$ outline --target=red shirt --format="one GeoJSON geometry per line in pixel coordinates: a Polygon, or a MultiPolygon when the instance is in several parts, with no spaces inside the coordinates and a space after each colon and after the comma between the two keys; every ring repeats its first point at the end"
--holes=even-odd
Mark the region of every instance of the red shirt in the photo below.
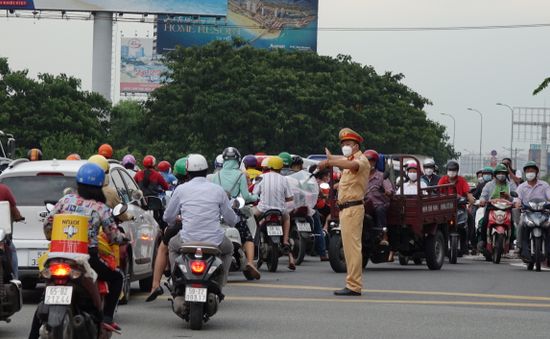
{"type": "MultiPolygon", "coordinates": [[[[149,181],[151,183],[160,185],[164,190],[168,190],[170,188],[169,184],[165,181],[162,175],[158,172],[154,170],[150,170],[149,181]]],[[[138,184],[142,181],[144,180],[145,174],[145,170],[140,170],[135,174],[134,179],[138,184]]]]}
{"type": "Polygon", "coordinates": [[[8,186],[4,184],[0,184],[0,201],[8,201],[10,205],[10,207],[11,215],[14,220],[21,218],[20,214],[16,206],[16,202],[15,198],[13,194],[8,186]]]}
{"type": "MultiPolygon", "coordinates": [[[[457,176],[455,184],[456,195],[463,197],[467,197],[468,192],[469,194],[470,188],[468,182],[461,176],[457,176]]],[[[451,183],[447,174],[439,180],[438,185],[450,184],[451,183]]]]}

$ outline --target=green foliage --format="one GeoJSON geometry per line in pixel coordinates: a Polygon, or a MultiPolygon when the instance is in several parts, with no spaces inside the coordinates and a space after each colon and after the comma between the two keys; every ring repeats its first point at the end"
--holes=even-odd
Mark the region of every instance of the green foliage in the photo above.
{"type": "Polygon", "coordinates": [[[550,77],[548,78],[547,78],[533,91],[533,95],[536,95],[547,87],[550,83],[550,77]]]}

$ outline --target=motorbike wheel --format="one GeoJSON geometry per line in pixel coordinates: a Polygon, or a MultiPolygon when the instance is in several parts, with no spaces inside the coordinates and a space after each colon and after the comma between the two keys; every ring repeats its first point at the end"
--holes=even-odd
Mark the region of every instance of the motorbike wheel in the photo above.
{"type": "Polygon", "coordinates": [[[125,261],[125,265],[122,272],[124,277],[123,284],[123,286],[121,296],[119,301],[119,305],[123,305],[127,304],[130,298],[131,280],[130,259],[128,256],[125,261]]]}
{"type": "Polygon", "coordinates": [[[430,270],[440,270],[443,264],[445,255],[445,244],[444,237],[441,231],[438,230],[435,235],[429,235],[426,239],[425,244],[426,264],[430,270]]]}
{"type": "Polygon", "coordinates": [[[293,227],[290,233],[290,238],[292,242],[291,247],[292,245],[292,253],[295,259],[295,264],[300,265],[303,261],[305,257],[307,244],[306,241],[300,232],[297,231],[295,227],[293,227]]]}
{"type": "Polygon", "coordinates": [[[457,263],[458,251],[459,243],[458,245],[459,239],[459,235],[457,234],[452,234],[450,235],[449,256],[449,263],[451,264],[455,264],[457,263]]]}
{"type": "Polygon", "coordinates": [[[63,318],[61,325],[51,329],[50,332],[50,339],[72,339],[74,334],[73,323],[73,318],[71,310],[67,309],[63,318]]]}
{"type": "Polygon", "coordinates": [[[332,269],[337,273],[345,273],[347,270],[343,248],[342,237],[341,239],[341,234],[333,234],[330,239],[329,248],[328,253],[329,251],[329,262],[332,269]]]}
{"type": "Polygon", "coordinates": [[[399,264],[403,266],[404,266],[408,265],[409,261],[409,257],[405,256],[401,254],[398,255],[399,260],[399,264]]]}
{"type": "Polygon", "coordinates": [[[194,302],[190,304],[190,309],[189,320],[190,328],[193,330],[201,330],[203,325],[203,313],[204,303],[200,303],[194,302]]]}
{"type": "Polygon", "coordinates": [[[268,247],[266,262],[268,269],[269,272],[276,272],[277,270],[279,258],[279,246],[276,244],[272,242],[270,238],[269,237],[267,241],[268,247]]]}
{"type": "Polygon", "coordinates": [[[527,269],[528,271],[532,271],[534,268],[534,264],[535,263],[531,262],[527,264],[527,269]]]}
{"type": "Polygon", "coordinates": [[[494,237],[493,246],[494,244],[492,260],[494,264],[499,264],[501,259],[502,254],[504,247],[504,234],[500,234],[496,233],[494,237]]]}
{"type": "Polygon", "coordinates": [[[539,237],[534,239],[534,258],[535,268],[537,272],[541,272],[541,264],[543,259],[542,248],[542,238],[539,237]]]}

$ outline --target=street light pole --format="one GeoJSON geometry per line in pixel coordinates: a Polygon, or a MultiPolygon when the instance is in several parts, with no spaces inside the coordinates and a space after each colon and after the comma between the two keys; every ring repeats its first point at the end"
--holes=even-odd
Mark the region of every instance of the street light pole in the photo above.
{"type": "Polygon", "coordinates": [[[481,123],[480,128],[480,144],[479,151],[480,163],[480,167],[484,166],[483,165],[482,154],[482,146],[483,128],[483,118],[482,114],[479,110],[471,108],[467,108],[467,110],[473,111],[478,113],[479,114],[481,123]]]}
{"type": "Polygon", "coordinates": [[[506,104],[502,103],[498,102],[500,103],[496,103],[496,105],[501,106],[507,107],[510,110],[511,114],[511,128],[510,147],[510,157],[512,160],[513,156],[513,145],[512,147],[513,141],[513,131],[514,127],[513,125],[514,115],[514,111],[512,107],[506,104]]]}
{"type": "Polygon", "coordinates": [[[453,115],[445,113],[441,113],[441,115],[447,116],[451,118],[453,121],[453,149],[455,149],[455,145],[456,127],[456,121],[453,115]]]}

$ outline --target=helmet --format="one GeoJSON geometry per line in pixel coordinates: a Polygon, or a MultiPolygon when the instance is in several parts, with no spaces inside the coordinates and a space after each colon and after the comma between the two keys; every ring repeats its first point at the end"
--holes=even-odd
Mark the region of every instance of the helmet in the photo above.
{"type": "Polygon", "coordinates": [[[35,161],[42,160],[42,154],[41,150],[37,148],[33,148],[28,151],[27,158],[31,161],[35,161]]]}
{"type": "Polygon", "coordinates": [[[268,168],[269,166],[269,161],[270,157],[264,157],[261,162],[261,167],[264,168],[268,168]]]}
{"type": "Polygon", "coordinates": [[[68,155],[66,159],[67,160],[81,160],[81,159],[80,155],[79,155],[75,153],[68,155]]]}
{"type": "Polygon", "coordinates": [[[524,165],[523,169],[524,171],[524,173],[527,168],[535,168],[538,174],[539,170],[537,163],[534,161],[529,161],[524,165]]]}
{"type": "Polygon", "coordinates": [[[186,157],[184,157],[177,160],[174,165],[174,169],[173,171],[174,175],[178,175],[183,176],[187,174],[187,162],[188,158],[186,157]]]}
{"type": "Polygon", "coordinates": [[[379,154],[374,150],[370,149],[372,150],[367,150],[363,153],[365,157],[366,157],[370,160],[375,160],[373,161],[377,162],[379,158],[379,154]]]}
{"type": "Polygon", "coordinates": [[[131,154],[128,154],[124,156],[122,160],[122,165],[126,167],[126,165],[130,164],[135,167],[136,161],[135,157],[131,154]]]}
{"type": "Polygon", "coordinates": [[[224,161],[227,160],[235,160],[239,163],[241,159],[241,155],[237,148],[232,147],[228,147],[226,148],[225,148],[222,154],[222,157],[224,161]]]}
{"type": "Polygon", "coordinates": [[[107,159],[108,159],[112,158],[113,152],[111,145],[107,144],[102,144],[98,149],[98,154],[103,156],[107,159]]]}
{"type": "Polygon", "coordinates": [[[482,173],[483,171],[483,169],[478,169],[476,172],[476,176],[482,173]]]}
{"type": "Polygon", "coordinates": [[[156,159],[154,156],[150,155],[146,155],[143,160],[143,166],[146,168],[154,168],[156,164],[156,159]]]}
{"type": "Polygon", "coordinates": [[[80,167],[76,175],[76,182],[79,184],[89,185],[91,186],[102,187],[105,179],[105,171],[98,165],[94,163],[88,162],[80,167]]]}
{"type": "Polygon", "coordinates": [[[101,168],[102,168],[104,172],[108,172],[110,167],[109,166],[108,160],[103,156],[101,155],[92,155],[88,160],[89,163],[93,163],[97,165],[101,168]]]}
{"type": "Polygon", "coordinates": [[[435,168],[435,161],[432,159],[426,159],[425,161],[424,159],[423,166],[425,168],[435,168]]]}
{"type": "Polygon", "coordinates": [[[197,172],[204,171],[208,169],[208,166],[207,161],[205,157],[199,154],[190,154],[187,159],[187,161],[186,168],[188,172],[197,172]]]}
{"type": "Polygon", "coordinates": [[[224,155],[220,154],[218,155],[217,155],[214,162],[214,166],[215,168],[219,168],[223,167],[223,160],[224,162],[223,156],[224,155]]]}
{"type": "Polygon", "coordinates": [[[255,156],[251,155],[248,155],[243,158],[243,160],[244,166],[247,168],[253,168],[257,167],[258,161],[258,160],[255,156]]]}
{"type": "Polygon", "coordinates": [[[406,166],[406,170],[408,171],[410,169],[416,169],[417,171],[418,167],[418,164],[415,162],[408,162],[406,166]]]}
{"type": "Polygon", "coordinates": [[[295,155],[291,157],[291,166],[298,166],[302,167],[304,162],[301,156],[295,155]]]}
{"type": "Polygon", "coordinates": [[[494,172],[493,168],[489,166],[487,166],[482,169],[482,173],[488,173],[493,174],[494,172]]]}
{"type": "Polygon", "coordinates": [[[283,160],[281,157],[277,156],[272,156],[268,158],[268,167],[275,170],[279,170],[283,168],[284,165],[283,160]]]}
{"type": "Polygon", "coordinates": [[[168,172],[171,168],[171,166],[169,162],[167,161],[161,161],[158,165],[157,167],[159,171],[164,172],[168,172]]]}
{"type": "Polygon", "coordinates": [[[447,171],[459,171],[459,165],[457,161],[451,160],[449,161],[448,161],[446,165],[447,171]]]}
{"type": "Polygon", "coordinates": [[[282,152],[277,156],[282,159],[284,167],[285,166],[290,166],[292,162],[292,160],[291,155],[287,152],[282,152]]]}
{"type": "Polygon", "coordinates": [[[494,171],[495,175],[497,173],[508,173],[508,168],[503,164],[499,164],[495,167],[494,171]]]}

